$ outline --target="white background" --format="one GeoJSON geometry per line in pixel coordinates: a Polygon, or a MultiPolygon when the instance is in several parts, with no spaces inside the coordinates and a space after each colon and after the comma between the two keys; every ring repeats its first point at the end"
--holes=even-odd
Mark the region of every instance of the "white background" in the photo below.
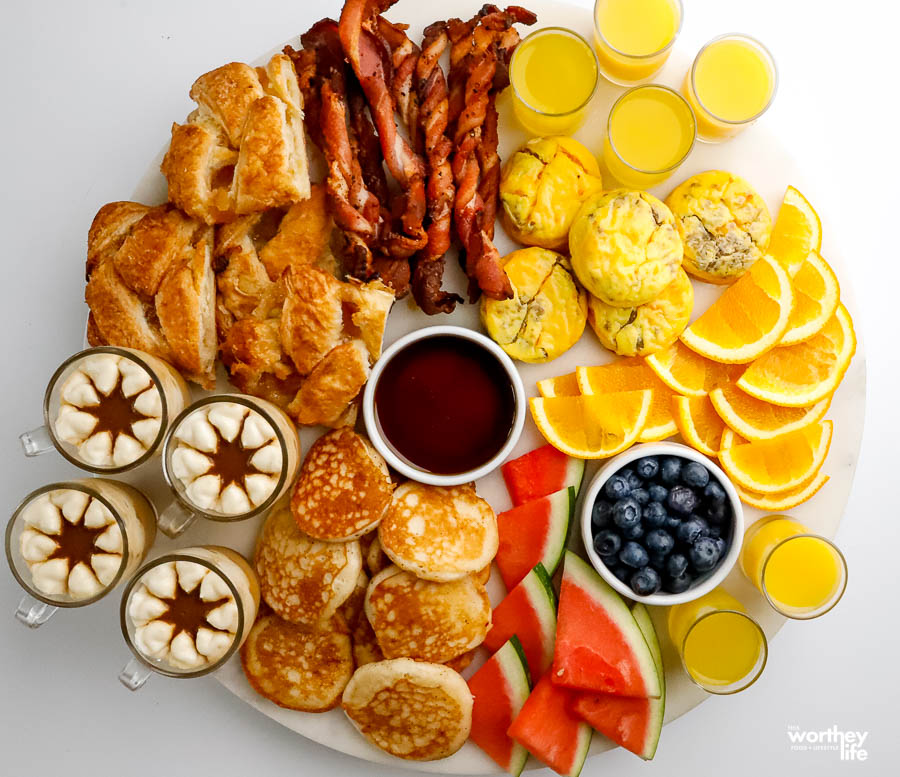
{"type": "MultiPolygon", "coordinates": [[[[801,160],[825,223],[826,249],[841,252],[858,296],[857,329],[865,339],[869,380],[865,436],[855,484],[838,537],[851,569],[849,590],[836,610],[819,621],[788,625],[777,635],[763,680],[741,696],[712,699],[664,729],[657,759],[649,766],[620,750],[589,760],[584,775],[680,775],[897,774],[900,767],[897,596],[900,555],[900,496],[896,442],[900,427],[900,326],[900,210],[897,206],[899,130],[897,119],[897,13],[886,0],[685,0],[685,25],[677,46],[693,50],[715,34],[739,29],[764,39],[780,62],[781,84],[775,106],[764,119],[801,160]],[[816,731],[830,726],[868,732],[866,763],[840,763],[834,753],[791,753],[786,733],[789,724],[816,731]]],[[[338,0],[155,0],[3,1],[0,25],[0,120],[2,275],[0,298],[4,354],[0,432],[0,499],[7,515],[26,491],[76,472],[55,455],[27,461],[20,455],[16,434],[39,423],[42,388],[56,364],[82,344],[85,237],[91,218],[102,203],[126,198],[168,137],[169,123],[191,110],[187,89],[196,76],[227,61],[252,59],[325,15],[338,14],[338,0]]],[[[116,595],[79,613],[62,613],[37,633],[14,624],[11,613],[21,593],[5,568],[0,574],[0,774],[96,775],[214,774],[218,776],[345,774],[390,775],[398,771],[365,764],[304,740],[243,705],[212,679],[184,682],[155,678],[138,694],[129,694],[114,677],[128,655],[119,633],[116,595]]],[[[435,18],[470,14],[480,0],[431,1],[435,18]]],[[[402,0],[392,17],[403,19],[403,4],[424,0],[402,0]]]]}

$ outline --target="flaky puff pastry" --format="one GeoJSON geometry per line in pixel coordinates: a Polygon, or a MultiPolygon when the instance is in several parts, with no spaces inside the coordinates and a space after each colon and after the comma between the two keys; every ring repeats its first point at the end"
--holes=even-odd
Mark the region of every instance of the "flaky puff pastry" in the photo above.
{"type": "Polygon", "coordinates": [[[160,168],[168,182],[169,199],[190,215],[208,224],[227,223],[241,215],[289,205],[307,199],[310,189],[303,123],[302,99],[292,62],[284,54],[276,54],[264,68],[254,68],[242,63],[230,63],[200,76],[189,91],[197,106],[183,125],[173,124],[170,146],[160,168]]]}
{"type": "Polygon", "coordinates": [[[216,345],[215,320],[215,287],[212,266],[213,230],[169,206],[151,207],[132,202],[114,202],[103,206],[95,217],[89,231],[88,242],[86,301],[90,308],[88,339],[91,345],[115,345],[142,350],[171,362],[188,378],[207,388],[214,388],[216,345]]]}

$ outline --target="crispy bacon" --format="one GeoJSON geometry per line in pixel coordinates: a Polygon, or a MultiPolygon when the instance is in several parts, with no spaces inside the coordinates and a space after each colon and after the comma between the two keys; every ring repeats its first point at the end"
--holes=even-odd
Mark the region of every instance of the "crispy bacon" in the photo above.
{"type": "Polygon", "coordinates": [[[376,19],[376,27],[378,33],[390,49],[393,69],[393,77],[391,81],[391,90],[399,113],[406,127],[412,147],[419,153],[423,151],[419,123],[419,97],[414,82],[417,64],[420,56],[420,49],[411,41],[406,33],[409,25],[392,23],[380,15],[376,19]]]}

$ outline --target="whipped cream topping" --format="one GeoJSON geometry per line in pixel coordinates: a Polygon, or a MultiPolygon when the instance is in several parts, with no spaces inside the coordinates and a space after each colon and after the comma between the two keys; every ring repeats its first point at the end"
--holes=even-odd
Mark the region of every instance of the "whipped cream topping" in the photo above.
{"type": "Polygon", "coordinates": [[[185,498],[202,510],[229,515],[239,515],[250,511],[265,502],[277,487],[283,464],[282,450],[273,426],[258,412],[238,403],[222,401],[199,408],[180,423],[173,435],[178,442],[171,456],[171,473],[183,485],[185,498]]]}
{"type": "Polygon", "coordinates": [[[109,352],[86,356],[65,380],[60,391],[60,405],[54,428],[58,438],[76,447],[78,458],[96,467],[122,467],[137,461],[154,444],[162,423],[162,398],[148,371],[136,362],[109,352]]]}
{"type": "Polygon", "coordinates": [[[73,489],[57,489],[37,496],[23,509],[22,517],[25,527],[20,537],[19,550],[30,571],[34,588],[45,595],[55,597],[70,597],[75,600],[87,599],[98,595],[111,585],[123,562],[123,540],[121,530],[112,513],[102,502],[86,493],[73,489]]]}
{"type": "Polygon", "coordinates": [[[128,605],[128,616],[135,627],[133,641],[135,648],[148,659],[166,663],[179,670],[193,670],[216,663],[227,651],[233,642],[239,625],[238,605],[223,576],[201,564],[187,559],[160,564],[147,571],[133,590],[128,605]]]}

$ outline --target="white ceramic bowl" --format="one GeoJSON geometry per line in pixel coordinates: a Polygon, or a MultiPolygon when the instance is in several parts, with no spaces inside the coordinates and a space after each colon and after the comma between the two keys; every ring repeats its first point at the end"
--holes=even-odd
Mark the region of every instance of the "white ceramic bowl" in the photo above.
{"type": "Polygon", "coordinates": [[[452,326],[435,326],[421,329],[401,337],[388,348],[374,366],[363,395],[363,414],[365,426],[371,442],[391,467],[411,479],[431,485],[450,486],[471,482],[487,475],[499,466],[511,453],[523,430],[527,408],[527,401],[522,380],[511,358],[493,341],[484,335],[464,327],[452,326]],[[478,344],[498,361],[508,375],[514,393],[515,407],[512,427],[507,441],[495,456],[478,468],[466,472],[451,474],[438,474],[416,467],[398,456],[384,437],[375,411],[375,391],[384,368],[395,355],[410,345],[421,340],[440,336],[450,336],[465,339],[478,344]]]}
{"type": "Polygon", "coordinates": [[[726,474],[713,461],[689,447],[678,443],[660,442],[636,445],[623,453],[608,460],[593,478],[586,492],[582,507],[582,534],[586,552],[592,564],[605,581],[623,596],[649,605],[666,606],[692,601],[707,593],[722,583],[733,567],[739,557],[744,530],[742,506],[736,490],[726,474]],[[725,490],[732,508],[732,527],[731,544],[725,557],[706,577],[702,577],[688,590],[678,594],[672,594],[661,591],[648,596],[640,596],[615,576],[594,550],[591,523],[592,508],[597,497],[607,480],[617,472],[636,460],[648,456],[675,456],[700,463],[705,466],[725,490]]]}

